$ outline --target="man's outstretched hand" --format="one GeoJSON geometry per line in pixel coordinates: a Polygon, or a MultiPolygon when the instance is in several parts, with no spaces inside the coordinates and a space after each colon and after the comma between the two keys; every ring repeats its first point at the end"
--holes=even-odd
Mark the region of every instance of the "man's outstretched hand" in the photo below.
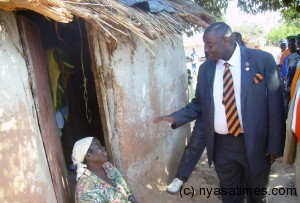
{"type": "Polygon", "coordinates": [[[164,121],[170,122],[169,123],[170,127],[172,124],[175,124],[175,120],[172,116],[168,115],[165,116],[157,117],[152,121],[157,124],[158,123],[164,121]]]}

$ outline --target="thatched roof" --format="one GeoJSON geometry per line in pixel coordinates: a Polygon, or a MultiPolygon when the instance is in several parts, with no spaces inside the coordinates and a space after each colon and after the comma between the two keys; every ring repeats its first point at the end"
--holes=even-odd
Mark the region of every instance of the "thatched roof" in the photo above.
{"type": "MultiPolygon", "coordinates": [[[[99,27],[108,35],[115,39],[115,33],[120,32],[126,35],[129,35],[129,30],[150,43],[153,38],[172,33],[171,34],[180,32],[192,25],[205,28],[214,22],[214,17],[197,4],[190,0],[156,0],[162,3],[173,8],[175,12],[162,11],[153,13],[142,8],[137,5],[133,5],[129,6],[119,2],[123,0],[0,0],[0,9],[9,11],[25,9],[32,10],[59,22],[66,23],[71,22],[74,16],[81,17],[90,23],[99,27]]],[[[141,2],[146,2],[146,0],[142,0],[141,2]]]]}

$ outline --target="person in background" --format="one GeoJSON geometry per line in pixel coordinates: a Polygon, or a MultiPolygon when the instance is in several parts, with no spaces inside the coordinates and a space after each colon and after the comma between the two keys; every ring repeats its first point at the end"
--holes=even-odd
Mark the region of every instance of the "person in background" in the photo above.
{"type": "Polygon", "coordinates": [[[292,53],[287,58],[287,83],[286,85],[289,91],[290,91],[290,89],[292,82],[293,79],[297,68],[297,64],[300,59],[300,34],[296,36],[295,37],[295,43],[291,46],[293,46],[292,53]]]}
{"type": "Polygon", "coordinates": [[[222,199],[223,203],[244,202],[245,194],[248,202],[267,202],[267,188],[271,165],[283,152],[285,133],[285,119],[283,98],[280,79],[275,61],[272,55],[264,51],[246,48],[236,43],[231,35],[231,29],[226,23],[218,22],[209,26],[204,32],[203,39],[208,58],[200,67],[198,77],[195,98],[183,108],[169,115],[161,116],[154,119],[154,123],[167,121],[173,130],[196,119],[194,130],[197,136],[199,149],[206,145],[209,166],[213,162],[219,179],[222,192],[222,199]],[[244,188],[253,192],[246,194],[242,193],[233,195],[228,191],[233,188],[244,188]],[[261,188],[259,193],[253,193],[257,188],[261,188]]]}
{"type": "Polygon", "coordinates": [[[191,72],[191,69],[187,69],[188,79],[188,99],[191,100],[193,98],[195,90],[194,85],[195,87],[195,81],[193,76],[191,72]]]}
{"type": "Polygon", "coordinates": [[[193,50],[193,51],[191,55],[192,69],[192,74],[194,74],[195,76],[197,69],[197,65],[199,58],[199,57],[194,47],[193,50]]]}
{"type": "MultiPolygon", "coordinates": [[[[286,135],[284,152],[283,161],[284,163],[295,166],[296,184],[296,189],[298,196],[298,202],[300,202],[300,145],[300,99],[300,82],[299,78],[300,74],[300,61],[299,59],[295,67],[296,71],[291,84],[290,91],[290,100],[288,108],[288,112],[286,126],[286,135]]],[[[296,43],[299,49],[300,47],[300,35],[296,36],[297,41],[296,43]]]]}
{"type": "Polygon", "coordinates": [[[290,89],[293,78],[295,71],[295,66],[296,66],[299,59],[299,55],[297,54],[296,37],[297,36],[288,36],[288,49],[290,53],[290,54],[285,57],[283,62],[282,71],[281,70],[283,81],[284,90],[285,106],[285,111],[287,117],[288,112],[288,108],[290,100],[290,89]]]}
{"type": "Polygon", "coordinates": [[[113,203],[128,202],[137,203],[137,201],[133,195],[131,190],[127,184],[124,178],[121,174],[116,167],[107,160],[107,154],[105,148],[101,144],[99,140],[93,137],[85,137],[85,138],[78,140],[74,145],[72,153],[72,158],[73,164],[77,166],[77,175],[76,180],[78,181],[76,186],[75,199],[75,203],[84,203],[88,202],[99,203],[113,203]]]}
{"type": "Polygon", "coordinates": [[[188,181],[189,177],[190,177],[192,172],[195,168],[201,157],[205,148],[205,142],[203,136],[199,136],[201,132],[197,129],[198,123],[200,122],[200,118],[196,119],[194,127],[192,131],[192,133],[188,143],[184,150],[183,154],[181,158],[180,164],[177,170],[175,177],[172,182],[168,185],[166,191],[169,193],[174,194],[178,192],[183,184],[188,181]]]}
{"type": "MultiPolygon", "coordinates": [[[[283,51],[280,57],[279,64],[278,66],[281,71],[283,69],[282,65],[283,67],[284,62],[284,58],[292,53],[290,51],[289,49],[285,49],[287,50],[283,51]]],[[[288,44],[290,38],[293,38],[293,36],[287,36],[286,38],[288,44]]]]}
{"type": "MultiPolygon", "coordinates": [[[[279,42],[279,46],[280,50],[276,56],[276,63],[278,66],[279,68],[280,58],[282,54],[287,48],[287,40],[285,39],[281,39],[279,42]]],[[[281,72],[281,68],[280,66],[279,72],[281,72]]]]}
{"type": "Polygon", "coordinates": [[[237,32],[233,32],[232,35],[232,36],[234,40],[235,41],[241,46],[245,46],[244,41],[243,41],[241,33],[237,32]]]}
{"type": "MultiPolygon", "coordinates": [[[[194,127],[192,131],[191,136],[186,147],[185,148],[183,154],[181,158],[180,164],[177,170],[175,177],[171,183],[167,186],[166,191],[169,193],[174,194],[178,192],[180,188],[189,178],[192,172],[195,168],[198,162],[202,155],[205,148],[205,144],[202,139],[204,138],[199,138],[198,133],[196,128],[194,127]]],[[[189,102],[195,95],[194,82],[192,79],[192,81],[189,85],[189,102]],[[192,95],[190,92],[192,88],[192,95]]],[[[207,52],[205,52],[205,60],[208,57],[207,52]]],[[[199,121],[198,122],[196,118],[195,125],[193,126],[197,126],[199,121]]],[[[188,74],[191,75],[191,73],[190,69],[186,69],[188,70],[188,74]]]]}
{"type": "MultiPolygon", "coordinates": [[[[300,59],[297,63],[296,67],[296,71],[292,81],[290,93],[290,97],[291,99],[293,98],[295,94],[296,88],[300,74],[300,59]]],[[[300,33],[297,37],[297,41],[298,51],[300,50],[300,33]]]]}
{"type": "Polygon", "coordinates": [[[296,36],[289,36],[287,37],[288,49],[283,52],[281,56],[281,60],[282,58],[282,57],[285,53],[284,59],[283,57],[283,61],[281,65],[281,73],[284,79],[287,75],[288,67],[287,61],[288,63],[288,56],[296,52],[297,51],[296,40],[296,36]]]}

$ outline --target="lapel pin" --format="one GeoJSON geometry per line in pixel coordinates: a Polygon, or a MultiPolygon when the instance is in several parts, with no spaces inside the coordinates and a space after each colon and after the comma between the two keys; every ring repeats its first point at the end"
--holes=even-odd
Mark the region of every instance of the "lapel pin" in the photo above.
{"type": "Polygon", "coordinates": [[[246,67],[245,70],[248,71],[250,70],[249,65],[250,67],[250,63],[248,62],[245,63],[246,67]]]}

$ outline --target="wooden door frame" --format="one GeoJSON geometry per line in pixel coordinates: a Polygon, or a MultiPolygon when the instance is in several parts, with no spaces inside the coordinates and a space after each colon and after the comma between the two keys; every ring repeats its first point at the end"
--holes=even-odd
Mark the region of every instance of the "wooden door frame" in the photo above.
{"type": "Polygon", "coordinates": [[[50,84],[47,70],[46,59],[42,44],[39,27],[33,22],[24,16],[22,15],[18,15],[18,25],[27,65],[29,75],[29,79],[31,82],[31,87],[36,109],[41,136],[44,146],[45,153],[47,158],[48,164],[56,197],[58,203],[67,203],[71,202],[71,198],[69,186],[68,175],[63,153],[61,142],[59,138],[52,99],[50,84]]]}
{"type": "Polygon", "coordinates": [[[108,154],[109,161],[113,163],[115,163],[112,151],[112,147],[110,138],[112,137],[111,126],[110,122],[109,121],[109,115],[107,98],[106,89],[104,78],[103,66],[102,57],[100,48],[100,44],[97,37],[97,32],[99,32],[92,25],[85,21],[87,33],[88,42],[90,51],[91,63],[91,69],[93,73],[94,78],[98,104],[100,116],[103,132],[106,150],[108,154]],[[98,60],[95,59],[97,58],[98,60]]]}

